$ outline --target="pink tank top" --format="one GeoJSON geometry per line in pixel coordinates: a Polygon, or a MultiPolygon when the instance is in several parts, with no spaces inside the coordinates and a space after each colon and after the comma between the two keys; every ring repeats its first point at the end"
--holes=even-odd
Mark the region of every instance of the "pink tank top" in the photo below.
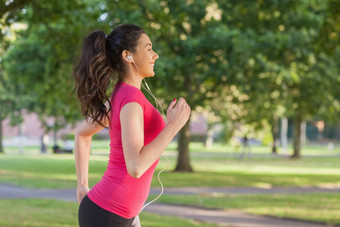
{"type": "Polygon", "coordinates": [[[107,169],[102,178],[87,194],[90,199],[99,206],[106,210],[128,219],[138,215],[146,200],[149,194],[152,177],[156,166],[159,160],[158,160],[138,179],[132,177],[128,174],[125,163],[121,138],[120,112],[123,106],[128,103],[133,102],[140,104],[143,110],[144,126],[144,145],[146,145],[159,135],[165,126],[165,122],[160,114],[154,107],[145,97],[139,89],[123,82],[118,82],[115,87],[111,97],[111,103],[112,107],[111,112],[110,143],[110,154],[107,169]]]}

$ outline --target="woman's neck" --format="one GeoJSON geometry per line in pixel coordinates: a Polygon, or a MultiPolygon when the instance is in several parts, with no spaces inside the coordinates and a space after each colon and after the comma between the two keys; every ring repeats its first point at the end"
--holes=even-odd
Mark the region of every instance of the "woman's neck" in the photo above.
{"type": "Polygon", "coordinates": [[[130,85],[135,87],[139,89],[140,91],[141,87],[141,80],[133,79],[125,78],[119,81],[122,82],[123,82],[130,85]]]}
{"type": "Polygon", "coordinates": [[[139,74],[138,74],[131,68],[127,68],[126,74],[121,77],[120,76],[120,81],[135,87],[141,90],[141,87],[142,79],[139,74]]]}

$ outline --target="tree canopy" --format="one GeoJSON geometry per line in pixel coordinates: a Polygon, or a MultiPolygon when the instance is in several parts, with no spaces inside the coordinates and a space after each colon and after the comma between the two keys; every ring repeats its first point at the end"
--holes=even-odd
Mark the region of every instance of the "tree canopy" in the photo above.
{"type": "MultiPolygon", "coordinates": [[[[0,13],[1,57],[0,73],[1,77],[0,102],[12,103],[5,114],[1,115],[6,117],[18,107],[27,108],[38,113],[43,121],[47,116],[53,116],[56,120],[55,129],[59,128],[68,123],[80,118],[74,99],[69,100],[68,95],[73,88],[72,71],[82,39],[95,29],[102,29],[108,33],[117,25],[123,23],[132,23],[142,26],[149,35],[160,58],[156,63],[156,78],[148,80],[152,89],[165,105],[173,99],[181,96],[187,99],[192,109],[205,108],[212,109],[224,119],[256,123],[266,121],[274,128],[279,117],[285,116],[294,119],[296,138],[300,138],[298,134],[301,121],[319,117],[334,121],[339,119],[340,106],[339,102],[340,92],[337,88],[340,83],[338,58],[340,54],[339,43],[340,20],[339,13],[339,1],[331,0],[295,1],[291,0],[283,1],[269,0],[241,1],[204,0],[200,1],[157,1],[153,0],[141,1],[130,0],[124,1],[61,1],[14,0],[1,2],[0,13]],[[18,23],[24,24],[28,28],[16,33],[16,40],[7,40],[11,31],[10,26],[18,23]],[[7,90],[13,95],[13,89],[17,92],[16,97],[29,97],[26,105],[9,101],[16,99],[5,95],[7,90]],[[233,118],[230,110],[234,106],[233,118]],[[13,84],[11,88],[4,84],[13,84]]],[[[185,171],[192,171],[189,159],[190,121],[179,134],[179,155],[176,170],[185,171]]],[[[295,156],[299,156],[299,141],[295,140],[295,156]]]]}

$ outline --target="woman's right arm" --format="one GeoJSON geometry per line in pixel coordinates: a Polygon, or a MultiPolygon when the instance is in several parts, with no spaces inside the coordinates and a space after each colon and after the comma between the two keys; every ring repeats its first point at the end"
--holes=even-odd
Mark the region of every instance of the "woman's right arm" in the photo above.
{"type": "Polygon", "coordinates": [[[167,120],[168,122],[166,126],[155,139],[151,141],[148,145],[144,146],[144,132],[143,111],[140,105],[132,102],[125,105],[121,110],[120,115],[122,135],[122,141],[123,149],[127,170],[130,175],[135,178],[139,178],[160,156],[177,133],[185,124],[188,120],[190,115],[190,107],[182,97],[177,104],[174,100],[170,105],[167,111],[167,120]]]}

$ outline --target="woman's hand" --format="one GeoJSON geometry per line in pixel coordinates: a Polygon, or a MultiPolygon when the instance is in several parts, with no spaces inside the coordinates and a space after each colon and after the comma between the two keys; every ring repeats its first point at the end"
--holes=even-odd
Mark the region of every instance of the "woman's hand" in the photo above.
{"type": "Polygon", "coordinates": [[[80,204],[82,200],[85,196],[90,190],[88,186],[77,186],[77,200],[79,204],[80,204]]]}
{"type": "Polygon", "coordinates": [[[178,129],[178,131],[185,125],[189,118],[191,110],[190,106],[187,104],[184,98],[180,98],[176,105],[176,99],[170,104],[167,110],[167,120],[168,124],[175,124],[178,129]]]}

